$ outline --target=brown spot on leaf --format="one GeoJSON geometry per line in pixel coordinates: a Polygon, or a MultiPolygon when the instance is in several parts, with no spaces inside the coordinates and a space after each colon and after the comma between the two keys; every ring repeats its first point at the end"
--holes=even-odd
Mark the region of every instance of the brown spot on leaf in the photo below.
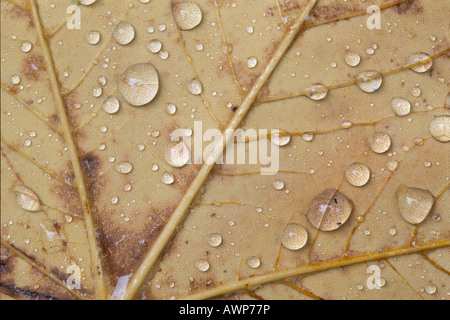
{"type": "Polygon", "coordinates": [[[396,13],[402,15],[402,14],[406,14],[410,12],[413,13],[419,13],[423,11],[423,9],[421,5],[415,0],[408,0],[408,1],[398,4],[393,7],[396,13]]]}
{"type": "Polygon", "coordinates": [[[36,54],[32,54],[23,59],[22,63],[21,72],[22,74],[27,80],[32,81],[39,81],[45,70],[46,70],[45,61],[42,55],[36,54]]]}
{"type": "Polygon", "coordinates": [[[7,11],[11,18],[15,20],[22,19],[26,21],[26,26],[27,30],[29,30],[35,27],[34,22],[32,16],[30,12],[26,11],[21,8],[17,6],[14,6],[7,11]]]}

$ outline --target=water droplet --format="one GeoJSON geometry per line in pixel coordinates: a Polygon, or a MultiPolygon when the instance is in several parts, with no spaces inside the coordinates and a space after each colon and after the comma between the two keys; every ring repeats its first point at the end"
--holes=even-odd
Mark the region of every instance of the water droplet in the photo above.
{"type": "Polygon", "coordinates": [[[392,99],[392,106],[394,113],[398,116],[404,116],[409,114],[411,110],[411,105],[409,101],[403,98],[397,97],[392,99]]]}
{"type": "Polygon", "coordinates": [[[308,234],[305,228],[299,224],[293,223],[289,223],[283,230],[281,237],[281,241],[284,247],[290,250],[298,250],[304,247],[308,239],[308,234]]]}
{"type": "Polygon", "coordinates": [[[209,270],[210,266],[210,265],[208,261],[204,259],[200,259],[195,262],[195,265],[198,270],[202,272],[205,272],[209,270]]]}
{"type": "Polygon", "coordinates": [[[389,171],[393,172],[394,171],[395,171],[398,165],[398,161],[393,160],[389,160],[391,161],[388,161],[386,165],[389,171]]]}
{"type": "Polygon", "coordinates": [[[437,287],[433,284],[427,284],[426,288],[425,289],[426,292],[431,295],[435,294],[437,290],[437,287]]]}
{"type": "Polygon", "coordinates": [[[88,6],[93,4],[98,0],[80,0],[80,4],[88,6]]]}
{"type": "Polygon", "coordinates": [[[372,137],[370,140],[369,144],[372,151],[380,154],[385,152],[390,148],[391,144],[391,139],[389,135],[387,133],[383,132],[376,132],[372,137]]]}
{"type": "Polygon", "coordinates": [[[13,75],[11,79],[11,83],[16,85],[20,83],[21,79],[19,75],[15,74],[17,75],[13,75]]]}
{"type": "Polygon", "coordinates": [[[125,174],[127,174],[131,172],[133,168],[133,164],[127,161],[121,161],[117,163],[116,162],[115,169],[118,173],[125,174]]]}
{"type": "Polygon", "coordinates": [[[176,113],[177,109],[176,105],[172,103],[168,103],[167,105],[166,103],[166,110],[169,115],[174,115],[176,113]]]}
{"type": "Polygon", "coordinates": [[[31,51],[32,47],[32,43],[28,41],[24,41],[23,43],[22,41],[21,50],[22,52],[27,53],[30,51],[31,51]]]}
{"type": "Polygon", "coordinates": [[[247,60],[247,67],[251,69],[255,67],[256,66],[258,62],[256,57],[249,57],[247,60]]]}
{"type": "Polygon", "coordinates": [[[217,246],[221,245],[223,239],[221,235],[217,233],[211,233],[208,238],[208,244],[213,247],[219,247],[217,246]]]}
{"type": "Polygon", "coordinates": [[[114,195],[115,196],[112,196],[111,200],[111,204],[117,204],[119,200],[118,196],[114,195]]]}
{"type": "Polygon", "coordinates": [[[27,147],[31,145],[31,143],[32,143],[30,139],[26,139],[24,142],[24,146],[28,146],[27,147]]]}
{"type": "Polygon", "coordinates": [[[408,66],[419,64],[411,69],[414,71],[420,73],[422,73],[428,71],[432,66],[433,62],[432,58],[426,53],[421,52],[411,55],[408,59],[407,66],[408,66]]]}
{"type": "Polygon", "coordinates": [[[42,207],[40,199],[38,197],[35,192],[26,186],[22,185],[19,185],[14,188],[14,190],[16,194],[16,200],[18,205],[23,209],[27,211],[33,212],[40,211],[42,207]]]}
{"type": "Polygon", "coordinates": [[[96,97],[100,97],[102,95],[102,91],[103,91],[101,87],[99,86],[95,86],[93,89],[93,96],[96,97]]]}
{"type": "Polygon", "coordinates": [[[192,2],[181,2],[174,5],[172,8],[173,15],[178,26],[182,30],[190,30],[194,28],[199,25],[202,20],[202,12],[199,6],[192,2]]]}
{"type": "Polygon", "coordinates": [[[307,213],[307,217],[312,226],[322,231],[331,231],[337,229],[347,221],[353,209],[353,204],[349,198],[339,191],[334,189],[327,189],[315,197],[311,202],[307,213]]]}
{"type": "Polygon", "coordinates": [[[161,177],[161,180],[163,183],[168,185],[174,183],[174,178],[173,174],[169,172],[165,172],[161,177]]]}
{"type": "Polygon", "coordinates": [[[326,86],[320,83],[315,83],[317,84],[313,84],[308,90],[308,97],[313,100],[321,100],[325,98],[328,92],[328,90],[326,86]]]}
{"type": "Polygon", "coordinates": [[[135,36],[135,32],[134,28],[130,23],[126,22],[121,22],[114,28],[113,32],[113,36],[117,43],[121,45],[126,45],[130,43],[134,38],[135,36]]]}
{"type": "Polygon", "coordinates": [[[434,138],[438,141],[442,142],[446,142],[450,141],[450,116],[443,115],[445,116],[438,116],[434,118],[431,122],[429,126],[429,131],[434,138]]]}
{"type": "Polygon", "coordinates": [[[112,114],[117,113],[120,107],[120,103],[118,99],[115,97],[111,96],[107,98],[106,98],[102,105],[103,110],[107,113],[110,114],[112,114]]]}
{"type": "Polygon", "coordinates": [[[107,81],[106,77],[102,75],[100,75],[97,80],[99,85],[104,86],[106,85],[107,81]]]}
{"type": "Polygon", "coordinates": [[[309,142],[313,140],[314,136],[312,133],[306,133],[302,134],[302,139],[307,142],[309,142]]]}
{"type": "Polygon", "coordinates": [[[365,92],[370,93],[374,92],[379,89],[382,83],[382,78],[381,74],[375,71],[367,71],[360,73],[357,77],[357,84],[360,89],[365,92]]]}
{"type": "Polygon", "coordinates": [[[397,231],[395,227],[393,227],[389,229],[389,234],[392,236],[396,235],[397,231]]]}
{"type": "Polygon", "coordinates": [[[348,51],[345,55],[345,60],[346,64],[352,67],[358,66],[361,60],[360,55],[356,52],[352,51],[348,51]]]}
{"type": "Polygon", "coordinates": [[[250,25],[246,27],[246,31],[250,34],[251,34],[255,31],[254,30],[253,26],[250,25]]]}
{"type": "Polygon", "coordinates": [[[261,263],[260,259],[258,257],[254,256],[250,257],[247,261],[247,263],[250,268],[254,268],[255,269],[259,267],[261,263]]]}
{"type": "Polygon", "coordinates": [[[153,53],[157,53],[161,51],[162,47],[162,44],[160,40],[154,39],[149,42],[147,48],[148,46],[149,51],[153,53]]]}
{"type": "Polygon", "coordinates": [[[347,180],[351,185],[356,186],[361,186],[366,185],[370,178],[370,170],[365,164],[356,162],[354,163],[353,163],[346,169],[345,174],[347,180]]]}
{"type": "Polygon", "coordinates": [[[89,44],[94,45],[98,44],[100,42],[101,36],[100,32],[96,31],[91,31],[87,34],[87,38],[86,39],[89,44]]]}
{"type": "Polygon", "coordinates": [[[129,67],[123,74],[119,83],[118,88],[125,100],[130,104],[134,106],[142,106],[152,101],[156,95],[159,89],[159,83],[158,74],[155,68],[150,63],[141,63],[129,67]]]}
{"type": "MultiPolygon", "coordinates": [[[[292,137],[288,134],[277,134],[275,133],[271,135],[271,140],[274,144],[279,146],[283,146],[289,143],[291,138],[292,137]]],[[[281,129],[280,131],[282,131],[281,129]]]]}
{"type": "Polygon", "coordinates": [[[195,49],[198,51],[202,51],[204,49],[204,45],[202,43],[199,43],[195,44],[195,49]]]}
{"type": "Polygon", "coordinates": [[[419,86],[418,85],[414,86],[411,90],[411,94],[415,97],[419,97],[421,94],[421,90],[419,86]]]}
{"type": "Polygon", "coordinates": [[[183,141],[173,144],[173,143],[167,147],[165,154],[165,159],[167,163],[173,167],[178,167],[176,168],[182,167],[187,164],[190,159],[190,151],[187,146],[183,141]]]}
{"type": "Polygon", "coordinates": [[[434,198],[432,194],[427,190],[421,189],[419,188],[407,187],[404,185],[400,185],[396,192],[397,201],[400,213],[404,219],[408,222],[412,224],[419,224],[426,218],[429,213],[434,202],[434,198]]]}
{"type": "Polygon", "coordinates": [[[202,92],[202,85],[198,79],[194,78],[189,82],[188,87],[189,92],[194,95],[200,95],[202,92]]]}
{"type": "Polygon", "coordinates": [[[279,180],[275,180],[273,183],[274,188],[277,190],[281,190],[283,189],[285,185],[283,181],[279,180]]]}

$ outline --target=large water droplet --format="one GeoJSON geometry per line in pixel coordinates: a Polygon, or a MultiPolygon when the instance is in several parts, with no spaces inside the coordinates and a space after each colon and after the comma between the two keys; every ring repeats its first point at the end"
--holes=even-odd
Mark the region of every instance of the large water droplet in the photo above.
{"type": "Polygon", "coordinates": [[[202,12],[199,6],[192,2],[182,2],[175,4],[172,8],[173,15],[178,26],[182,30],[190,30],[194,28],[199,25],[202,20],[202,12]]]}
{"type": "Polygon", "coordinates": [[[188,84],[188,89],[191,94],[196,95],[200,95],[202,92],[202,85],[198,79],[194,78],[188,84]]]}
{"type": "Polygon", "coordinates": [[[304,247],[308,239],[308,234],[305,228],[299,224],[293,223],[289,223],[284,229],[281,235],[281,241],[284,247],[290,250],[298,250],[304,247]]]}
{"type": "Polygon", "coordinates": [[[167,163],[173,167],[182,167],[187,164],[190,159],[190,151],[187,146],[183,141],[179,142],[175,143],[177,144],[172,144],[167,147],[165,154],[165,159],[167,163]]]}
{"type": "Polygon", "coordinates": [[[430,211],[432,207],[434,202],[434,198],[432,194],[427,190],[421,189],[419,188],[407,187],[404,185],[400,185],[396,192],[397,201],[400,213],[404,219],[408,222],[412,224],[419,224],[426,218],[430,211]]]}
{"type": "Polygon", "coordinates": [[[24,41],[23,43],[22,41],[21,50],[22,52],[26,53],[30,51],[31,51],[32,47],[32,43],[28,41],[24,41]]]}
{"type": "Polygon", "coordinates": [[[116,162],[115,169],[118,173],[125,174],[127,174],[131,172],[133,168],[133,164],[127,161],[122,161],[117,163],[116,162]]]}
{"type": "Polygon", "coordinates": [[[23,209],[27,211],[33,212],[40,211],[42,207],[40,199],[38,197],[35,192],[26,186],[22,185],[19,185],[14,188],[14,190],[16,194],[16,200],[19,206],[23,209]]]}
{"type": "Polygon", "coordinates": [[[392,106],[394,113],[398,116],[404,116],[409,114],[411,110],[411,105],[409,101],[403,98],[397,97],[392,99],[392,106]]]}
{"type": "Polygon", "coordinates": [[[380,154],[385,152],[390,148],[391,144],[391,139],[389,135],[387,133],[383,132],[376,132],[371,138],[369,143],[371,150],[375,152],[380,154]]]}
{"type": "Polygon", "coordinates": [[[103,110],[107,113],[112,114],[117,113],[120,107],[120,103],[119,101],[116,97],[112,96],[109,96],[111,97],[106,98],[102,105],[103,110]]]}
{"type": "Polygon", "coordinates": [[[124,99],[130,104],[134,106],[142,106],[153,100],[159,89],[159,83],[158,74],[155,68],[150,63],[140,63],[129,67],[123,74],[118,87],[124,99]]]}
{"type": "MultiPolygon", "coordinates": [[[[292,137],[288,134],[277,134],[275,133],[271,135],[271,140],[274,144],[279,146],[283,146],[289,143],[291,138],[292,137]]],[[[282,131],[281,129],[280,132],[282,131]]]]}
{"type": "Polygon", "coordinates": [[[429,131],[434,138],[438,141],[442,142],[446,142],[450,141],[450,116],[443,115],[445,116],[438,116],[434,118],[431,122],[429,126],[429,131]]]}
{"type": "Polygon", "coordinates": [[[346,64],[352,67],[358,66],[361,60],[361,59],[359,54],[353,51],[347,51],[345,55],[345,60],[346,64]]]}
{"type": "Polygon", "coordinates": [[[425,286],[425,290],[428,294],[432,295],[436,293],[437,289],[437,287],[433,284],[427,284],[426,288],[425,286]]]}
{"type": "Polygon", "coordinates": [[[364,185],[369,181],[370,177],[370,171],[368,167],[364,164],[355,162],[356,163],[353,163],[346,169],[345,174],[347,180],[351,185],[356,186],[362,186],[364,185]]]}
{"type": "Polygon", "coordinates": [[[322,231],[331,231],[337,229],[347,221],[353,209],[353,204],[349,198],[339,191],[334,189],[328,189],[317,195],[311,202],[307,214],[307,218],[313,227],[322,231]]]}
{"type": "Polygon", "coordinates": [[[322,84],[318,83],[314,84],[308,89],[308,97],[313,100],[321,100],[325,98],[328,92],[328,90],[326,86],[322,84]]]}
{"type": "Polygon", "coordinates": [[[93,4],[98,0],[80,0],[80,4],[88,6],[93,4]]]}
{"type": "Polygon", "coordinates": [[[204,259],[200,259],[195,262],[195,265],[198,270],[202,272],[205,272],[209,270],[210,266],[210,265],[208,261],[204,259]]]}
{"type": "Polygon", "coordinates": [[[221,244],[223,239],[221,235],[217,233],[211,233],[208,238],[208,244],[213,247],[217,247],[221,244]]]}
{"type": "Polygon", "coordinates": [[[114,28],[113,32],[113,36],[117,43],[121,45],[126,45],[130,43],[134,38],[135,36],[135,32],[134,28],[130,23],[126,22],[121,22],[114,28]]]}
{"type": "Polygon", "coordinates": [[[418,64],[416,65],[418,66],[412,67],[412,70],[416,72],[421,73],[428,71],[432,66],[433,62],[432,58],[427,54],[427,53],[421,52],[411,55],[408,59],[407,66],[418,64]]]}
{"type": "Polygon", "coordinates": [[[375,71],[367,71],[360,73],[357,77],[357,84],[360,89],[365,92],[370,93],[374,92],[379,89],[382,83],[382,78],[381,74],[375,71]]]}
{"type": "Polygon", "coordinates": [[[149,42],[147,48],[148,46],[149,51],[153,53],[157,53],[161,51],[162,47],[162,44],[160,40],[154,39],[149,42]]]}

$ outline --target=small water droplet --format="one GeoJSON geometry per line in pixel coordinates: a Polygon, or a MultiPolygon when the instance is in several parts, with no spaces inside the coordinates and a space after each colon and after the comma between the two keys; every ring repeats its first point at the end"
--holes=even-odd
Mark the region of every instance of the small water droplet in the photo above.
{"type": "Polygon", "coordinates": [[[436,293],[437,289],[437,287],[433,284],[427,284],[426,288],[425,286],[425,290],[428,294],[432,295],[436,293]]]}
{"type": "Polygon", "coordinates": [[[100,75],[97,80],[99,85],[104,86],[106,85],[107,81],[106,77],[102,75],[100,75]]]}
{"type": "Polygon", "coordinates": [[[325,98],[328,92],[328,90],[326,86],[320,83],[317,83],[312,85],[310,86],[312,87],[308,88],[308,97],[313,100],[321,100],[325,98]]]}
{"type": "Polygon", "coordinates": [[[182,30],[190,30],[194,28],[199,25],[202,20],[202,12],[199,6],[192,2],[182,2],[175,4],[172,8],[173,15],[178,26],[182,30]]]}
{"type": "Polygon", "coordinates": [[[32,47],[32,43],[28,41],[24,41],[23,43],[22,41],[21,50],[22,52],[27,53],[30,51],[31,51],[32,47]]]}
{"type": "Polygon", "coordinates": [[[254,256],[250,257],[247,261],[247,263],[250,268],[254,268],[255,269],[259,267],[261,263],[260,259],[258,257],[254,256]]]}
{"type": "Polygon", "coordinates": [[[353,209],[353,204],[349,198],[339,191],[334,189],[327,189],[315,197],[310,203],[307,214],[307,218],[313,227],[322,231],[331,231],[337,229],[345,223],[349,217],[353,209]]]}
{"type": "Polygon", "coordinates": [[[309,142],[313,140],[314,136],[312,133],[306,133],[302,134],[302,139],[307,142],[309,142]]]}
{"type": "Polygon", "coordinates": [[[200,95],[202,92],[202,85],[198,79],[194,78],[189,82],[188,87],[189,92],[194,95],[200,95]]]}
{"type": "Polygon", "coordinates": [[[134,38],[135,36],[135,32],[134,28],[130,23],[126,22],[122,21],[124,22],[120,22],[114,29],[113,32],[113,36],[117,43],[121,45],[126,45],[130,43],[134,38]]]}
{"type": "Polygon", "coordinates": [[[391,143],[391,139],[389,135],[387,133],[383,132],[375,132],[375,133],[370,140],[369,144],[372,151],[380,154],[385,152],[390,149],[391,143]]]}
{"type": "Polygon", "coordinates": [[[119,197],[115,195],[113,196],[112,196],[111,200],[111,204],[113,204],[113,205],[118,203],[119,199],[119,197]]]}
{"type": "Polygon", "coordinates": [[[98,44],[100,42],[101,36],[100,32],[93,30],[88,33],[86,39],[89,44],[94,45],[98,44]]]}
{"type": "Polygon", "coordinates": [[[195,262],[195,265],[198,270],[202,272],[205,272],[209,270],[210,266],[210,265],[208,261],[204,259],[200,259],[195,262]]]}
{"type": "Polygon", "coordinates": [[[353,163],[346,169],[345,174],[347,180],[351,185],[356,186],[364,186],[369,181],[370,177],[370,170],[365,164],[357,162],[353,163]]]}
{"type": "Polygon", "coordinates": [[[352,51],[348,51],[347,53],[346,51],[345,57],[344,59],[347,65],[353,67],[358,66],[361,60],[361,59],[360,55],[356,52],[352,51]]]}
{"type": "Polygon", "coordinates": [[[253,26],[250,25],[246,27],[246,31],[250,34],[251,34],[255,31],[254,30],[253,26]]]}
{"type": "Polygon", "coordinates": [[[23,209],[27,211],[33,212],[40,211],[42,207],[40,199],[38,197],[35,192],[28,187],[23,185],[19,185],[14,188],[14,190],[16,194],[16,200],[18,205],[23,209]]]}
{"type": "Polygon", "coordinates": [[[283,189],[285,185],[283,181],[279,180],[275,180],[273,183],[274,188],[277,190],[281,190],[283,189]]]}
{"type": "Polygon", "coordinates": [[[422,92],[419,86],[418,85],[414,86],[411,90],[411,94],[415,97],[419,97],[420,96],[422,92]]]}
{"type": "Polygon", "coordinates": [[[115,169],[118,173],[125,174],[127,174],[131,172],[133,168],[133,164],[127,161],[121,161],[117,163],[116,162],[115,169]]]}
{"type": "Polygon", "coordinates": [[[106,98],[102,105],[102,108],[106,113],[111,114],[117,113],[120,107],[120,103],[119,101],[116,97],[112,96],[109,96],[111,97],[106,98]]]}
{"type": "Polygon", "coordinates": [[[432,58],[427,54],[427,53],[421,52],[411,55],[408,59],[407,66],[418,64],[417,66],[413,67],[412,66],[412,70],[416,72],[421,73],[428,71],[432,66],[433,62],[432,58]]]}
{"type": "Polygon", "coordinates": [[[392,237],[393,236],[397,234],[397,231],[395,227],[393,227],[389,229],[389,233],[392,237]]]}
{"type": "Polygon", "coordinates": [[[162,44],[160,40],[154,39],[149,42],[147,48],[148,46],[149,51],[153,53],[156,53],[160,52],[162,48],[162,44]]]}
{"type": "Polygon", "coordinates": [[[130,104],[134,106],[142,106],[152,101],[156,95],[159,89],[159,83],[158,74],[155,68],[150,63],[140,63],[129,67],[123,74],[119,83],[118,88],[125,100],[130,104]]]}
{"type": "Polygon", "coordinates": [[[11,83],[16,85],[20,83],[21,79],[19,75],[15,74],[17,75],[13,75],[11,79],[11,83]]]}
{"type": "Polygon", "coordinates": [[[172,103],[168,103],[167,105],[166,103],[166,110],[169,115],[174,115],[176,113],[177,109],[176,105],[172,103]]]}
{"type": "Polygon", "coordinates": [[[398,165],[398,161],[393,160],[389,160],[391,161],[388,161],[386,165],[389,171],[393,172],[394,171],[395,171],[398,165]]]}
{"type": "Polygon", "coordinates": [[[307,231],[304,227],[299,224],[295,223],[289,223],[283,230],[281,237],[281,241],[284,247],[290,250],[298,250],[304,247],[308,239],[308,235],[307,231]]]}
{"type": "Polygon", "coordinates": [[[380,87],[382,83],[383,80],[381,74],[375,71],[367,71],[360,73],[357,77],[357,84],[360,89],[365,92],[370,93],[377,91],[380,87]]]}
{"type": "Polygon", "coordinates": [[[211,233],[208,238],[208,244],[213,247],[219,247],[217,246],[221,245],[223,239],[221,235],[217,233],[211,233]]]}
{"type": "Polygon", "coordinates": [[[400,185],[396,192],[397,201],[400,213],[404,219],[408,222],[412,224],[419,224],[426,218],[430,211],[432,207],[434,202],[434,198],[432,194],[427,190],[421,189],[419,188],[407,187],[404,185],[400,185]]]}
{"type": "Polygon", "coordinates": [[[392,106],[394,113],[398,116],[404,116],[409,114],[411,110],[411,105],[409,101],[403,98],[397,97],[392,99],[392,106]]]}
{"type": "Polygon", "coordinates": [[[288,134],[277,134],[275,133],[271,135],[271,140],[274,144],[279,146],[283,146],[289,143],[291,138],[292,137],[288,134]]]}
{"type": "Polygon", "coordinates": [[[182,140],[181,142],[173,143],[168,146],[165,153],[165,159],[167,163],[173,167],[178,167],[176,168],[182,167],[187,164],[190,159],[190,151],[187,146],[182,140]]]}
{"type": "Polygon", "coordinates": [[[204,49],[204,45],[201,43],[196,43],[195,45],[195,49],[198,51],[202,51],[204,49]]]}
{"type": "Polygon", "coordinates": [[[450,141],[450,116],[449,116],[443,115],[445,116],[438,116],[436,117],[430,122],[429,127],[429,131],[433,137],[434,138],[438,141],[442,142],[446,142],[450,141]]]}
{"type": "Polygon", "coordinates": [[[256,57],[249,57],[247,60],[247,67],[251,69],[255,67],[256,66],[258,62],[256,57]]]}
{"type": "Polygon", "coordinates": [[[174,183],[174,178],[173,174],[169,172],[165,172],[161,177],[161,180],[163,183],[168,185],[174,183]]]}
{"type": "Polygon", "coordinates": [[[99,86],[95,86],[93,89],[93,93],[92,93],[94,97],[100,97],[102,95],[102,91],[103,91],[101,87],[99,86]]]}
{"type": "Polygon", "coordinates": [[[94,4],[97,0],[80,0],[80,4],[87,6],[94,4]]]}

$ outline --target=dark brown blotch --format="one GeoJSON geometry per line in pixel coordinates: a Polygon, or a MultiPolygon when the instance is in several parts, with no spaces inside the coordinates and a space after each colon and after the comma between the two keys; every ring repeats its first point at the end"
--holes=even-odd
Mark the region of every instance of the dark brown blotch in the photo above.
{"type": "Polygon", "coordinates": [[[27,57],[22,60],[21,73],[25,78],[26,79],[30,81],[37,81],[41,80],[41,76],[46,73],[42,73],[46,70],[45,61],[42,55],[36,54],[30,54],[32,55],[27,55],[27,57]]]}

